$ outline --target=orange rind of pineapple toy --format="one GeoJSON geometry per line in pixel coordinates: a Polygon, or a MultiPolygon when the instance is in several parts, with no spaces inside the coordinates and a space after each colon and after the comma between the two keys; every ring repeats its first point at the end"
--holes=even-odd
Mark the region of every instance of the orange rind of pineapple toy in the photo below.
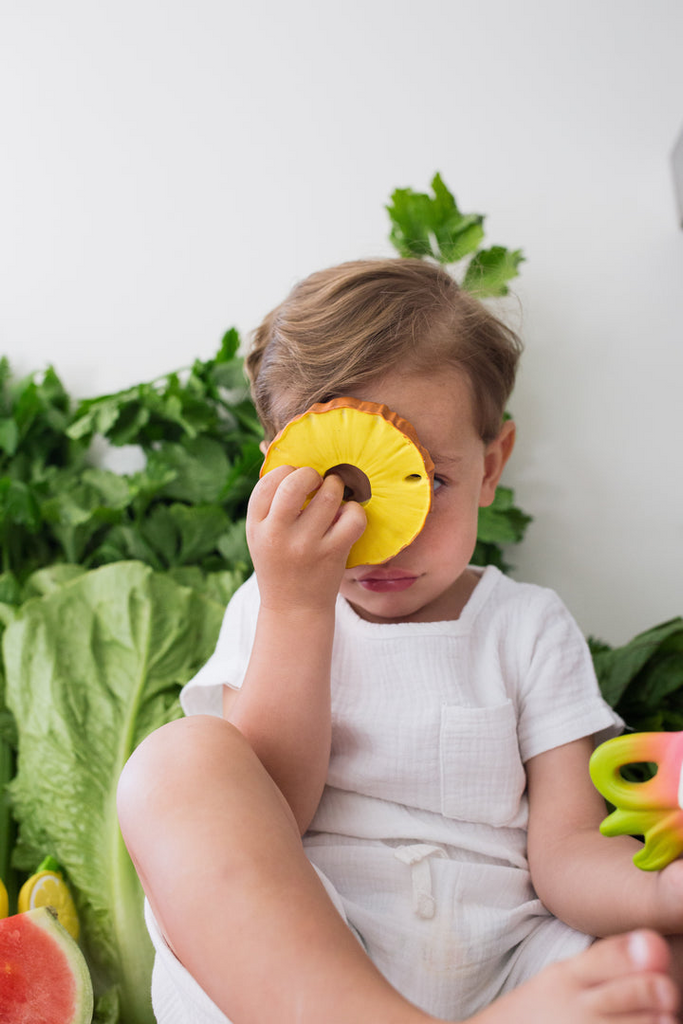
{"type": "Polygon", "coordinates": [[[428,453],[421,445],[411,424],[384,405],[344,397],[314,406],[288,423],[269,445],[260,476],[280,466],[312,467],[323,477],[332,473],[339,475],[345,484],[344,500],[356,500],[364,507],[367,518],[366,530],[350,550],[347,567],[379,564],[393,557],[410,544],[423,528],[431,506],[433,487],[434,466],[428,453]]]}
{"type": "Polygon", "coordinates": [[[598,746],[591,757],[589,768],[594,786],[616,809],[601,822],[600,831],[605,836],[627,835],[643,836],[644,846],[633,857],[634,864],[644,870],[659,870],[683,854],[683,731],[631,733],[611,739],[598,746]],[[656,764],[656,774],[645,782],[634,782],[623,778],[622,769],[628,765],[647,762],[656,764]]]}

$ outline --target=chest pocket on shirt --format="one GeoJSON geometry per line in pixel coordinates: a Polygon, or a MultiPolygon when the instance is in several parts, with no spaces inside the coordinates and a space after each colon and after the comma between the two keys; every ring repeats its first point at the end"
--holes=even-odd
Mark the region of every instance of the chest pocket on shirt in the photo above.
{"type": "Polygon", "coordinates": [[[517,738],[515,710],[511,700],[501,705],[481,708],[443,705],[441,717],[440,745],[442,814],[450,818],[499,826],[509,823],[514,817],[526,785],[526,777],[520,757],[517,738]]]}

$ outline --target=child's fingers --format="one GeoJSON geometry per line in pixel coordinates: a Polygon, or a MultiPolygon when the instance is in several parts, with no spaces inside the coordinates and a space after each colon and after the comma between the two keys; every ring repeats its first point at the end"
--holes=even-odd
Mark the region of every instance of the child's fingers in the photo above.
{"type": "Polygon", "coordinates": [[[344,489],[344,485],[340,477],[333,474],[323,478],[305,509],[302,518],[305,522],[307,528],[315,534],[324,535],[339,515],[342,504],[344,489]]]}
{"type": "Polygon", "coordinates": [[[283,479],[294,471],[294,467],[286,466],[281,466],[269,472],[259,479],[253,490],[248,503],[248,510],[250,517],[259,521],[265,519],[269,513],[273,497],[279,485],[283,479]]]}
{"type": "Polygon", "coordinates": [[[257,483],[249,500],[249,517],[261,522],[267,518],[274,506],[276,497],[278,498],[278,508],[286,513],[287,507],[291,508],[293,514],[298,515],[309,492],[319,485],[320,478],[316,471],[309,468],[302,469],[290,466],[280,466],[268,472],[257,483]],[[309,490],[302,489],[300,483],[302,473],[309,482],[309,490]],[[284,484],[295,476],[293,483],[284,484]]]}
{"type": "Polygon", "coordinates": [[[366,513],[360,504],[354,501],[344,501],[345,486],[343,480],[335,474],[331,474],[325,478],[302,515],[302,522],[314,535],[327,536],[333,540],[335,547],[350,547],[362,534],[367,524],[366,513]]]}
{"type": "Polygon", "coordinates": [[[367,525],[367,516],[362,506],[354,501],[342,505],[330,531],[341,545],[350,548],[362,535],[367,525]]]}
{"type": "Polygon", "coordinates": [[[308,498],[321,487],[322,480],[319,473],[311,467],[302,467],[293,470],[280,481],[272,498],[270,509],[270,517],[288,523],[298,520],[308,498]]]}
{"type": "Polygon", "coordinates": [[[365,530],[366,516],[362,507],[356,502],[343,503],[344,483],[335,473],[323,478],[312,468],[279,467],[265,475],[258,483],[251,497],[249,507],[249,518],[252,523],[269,521],[275,525],[296,526],[298,532],[302,530],[312,538],[329,536],[335,546],[350,548],[365,530]]]}

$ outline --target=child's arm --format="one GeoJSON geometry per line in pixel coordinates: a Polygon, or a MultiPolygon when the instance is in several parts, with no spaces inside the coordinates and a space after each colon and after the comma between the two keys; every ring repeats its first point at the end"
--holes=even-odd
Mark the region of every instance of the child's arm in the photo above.
{"type": "Polygon", "coordinates": [[[632,856],[642,845],[636,840],[625,836],[606,838],[599,833],[599,825],[607,812],[603,798],[594,788],[588,772],[588,762],[594,746],[592,739],[586,738],[548,751],[527,761],[529,811],[528,854],[532,880],[538,896],[549,910],[574,928],[592,935],[602,936],[647,925],[665,934],[683,933],[683,861],[674,862],[661,872],[644,872],[632,864],[632,856]]]}
{"type": "Polygon", "coordinates": [[[344,484],[336,475],[322,480],[313,469],[282,467],[266,474],[258,483],[251,498],[247,520],[247,535],[259,587],[261,604],[251,657],[241,690],[227,693],[224,704],[225,716],[240,729],[290,804],[302,833],[306,830],[319,802],[327,771],[331,743],[330,672],[336,599],[350,548],[365,528],[365,515],[358,503],[341,504],[344,484]],[[302,512],[307,495],[315,491],[315,496],[302,512]]]}

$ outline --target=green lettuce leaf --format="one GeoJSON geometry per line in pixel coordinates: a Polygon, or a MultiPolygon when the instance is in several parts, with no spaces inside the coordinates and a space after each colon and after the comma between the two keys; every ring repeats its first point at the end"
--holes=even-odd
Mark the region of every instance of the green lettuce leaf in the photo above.
{"type": "Polygon", "coordinates": [[[627,643],[615,649],[589,636],[589,642],[598,679],[603,696],[622,715],[628,726],[637,731],[677,731],[683,729],[683,618],[677,617],[640,633],[627,643]]]}
{"type": "Polygon", "coordinates": [[[135,747],[150,731],[179,716],[178,691],[214,650],[224,605],[137,562],[120,562],[70,578],[61,568],[55,589],[51,589],[43,571],[37,592],[45,595],[28,599],[7,625],[3,638],[7,704],[16,719],[19,737],[18,770],[10,788],[14,814],[19,826],[19,840],[15,855],[17,866],[31,871],[48,851],[64,866],[81,916],[84,948],[99,996],[115,988],[121,1023],[153,1024],[150,996],[152,950],[142,916],[142,891],[119,831],[114,797],[120,772],[135,747]]]}

